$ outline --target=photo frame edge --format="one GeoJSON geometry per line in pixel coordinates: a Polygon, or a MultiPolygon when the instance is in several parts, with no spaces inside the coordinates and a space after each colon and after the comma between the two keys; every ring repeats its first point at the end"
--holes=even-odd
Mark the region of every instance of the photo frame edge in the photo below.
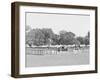
{"type": "Polygon", "coordinates": [[[18,34],[19,30],[19,8],[17,7],[19,7],[16,3],[12,3],[11,6],[11,76],[13,77],[17,77],[15,76],[19,75],[19,32],[18,34]]]}
{"type": "MultiPolygon", "coordinates": [[[[19,6],[24,5],[29,6],[26,4],[30,4],[30,3],[26,2],[13,2],[11,5],[11,15],[12,13],[11,18],[11,76],[16,78],[31,77],[36,77],[49,76],[53,76],[64,75],[79,74],[95,73],[97,73],[97,33],[98,35],[97,30],[97,7],[95,6],[96,7],[92,6],[84,6],[86,7],[78,6],[78,5],[74,8],[77,9],[77,8],[80,9],[92,9],[96,11],[95,14],[95,41],[96,39],[95,48],[96,48],[95,53],[95,70],[87,71],[82,71],[68,72],[51,73],[35,74],[21,75],[19,73],[20,68],[19,67],[19,33],[20,35],[19,28],[19,22],[20,24],[19,19],[19,6]],[[81,7],[83,8],[79,8],[80,7],[81,7]]],[[[62,6],[64,8],[65,5],[66,7],[65,8],[68,6],[69,6],[68,9],[71,5],[68,5],[66,6],[66,5],[52,4],[41,3],[32,3],[31,2],[31,6],[33,5],[34,6],[33,4],[35,4],[35,6],[37,5],[38,7],[38,5],[47,7],[48,4],[50,8],[51,5],[53,5],[54,8],[54,5],[61,7],[62,6]]],[[[74,5],[72,5],[72,6],[76,6],[74,5]]]]}

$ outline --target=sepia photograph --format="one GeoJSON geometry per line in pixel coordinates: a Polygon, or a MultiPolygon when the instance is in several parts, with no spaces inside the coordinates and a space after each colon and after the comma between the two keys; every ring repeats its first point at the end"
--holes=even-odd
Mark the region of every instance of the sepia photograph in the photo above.
{"type": "Polygon", "coordinates": [[[30,12],[26,12],[25,15],[26,22],[25,29],[25,51],[26,59],[25,57],[26,63],[26,67],[33,67],[50,66],[55,66],[72,65],[82,65],[89,64],[90,44],[90,36],[91,38],[90,31],[90,15],[80,14],[64,14],[59,13],[55,14],[51,13],[41,13],[43,12],[38,13],[30,12]]]}

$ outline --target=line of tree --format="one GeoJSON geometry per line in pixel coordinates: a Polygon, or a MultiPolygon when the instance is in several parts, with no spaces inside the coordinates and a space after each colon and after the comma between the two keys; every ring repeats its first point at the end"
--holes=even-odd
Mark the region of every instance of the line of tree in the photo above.
{"type": "Polygon", "coordinates": [[[74,44],[79,45],[84,44],[85,45],[89,45],[89,40],[90,42],[89,38],[90,40],[90,32],[87,33],[86,36],[83,37],[79,36],[78,37],[72,32],[68,32],[63,30],[58,33],[60,34],[56,34],[52,31],[53,30],[49,28],[45,28],[39,29],[40,28],[34,29],[30,29],[28,26],[26,29],[26,35],[25,36],[26,40],[26,44],[27,44],[31,47],[33,45],[37,46],[46,45],[51,45],[49,44],[54,45],[73,45],[74,44]]]}

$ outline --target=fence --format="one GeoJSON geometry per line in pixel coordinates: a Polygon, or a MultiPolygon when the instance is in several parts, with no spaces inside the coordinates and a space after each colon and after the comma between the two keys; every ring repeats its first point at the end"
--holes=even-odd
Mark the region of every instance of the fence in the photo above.
{"type": "Polygon", "coordinates": [[[36,48],[32,48],[26,47],[26,54],[35,55],[46,55],[47,54],[48,55],[57,54],[57,50],[58,52],[57,48],[45,48],[41,47],[40,49],[40,47],[36,48]]]}
{"type": "Polygon", "coordinates": [[[67,52],[72,53],[73,53],[77,50],[78,51],[79,50],[86,51],[84,50],[89,49],[89,46],[82,46],[78,49],[75,49],[75,47],[68,47],[64,49],[61,47],[26,47],[25,51],[26,49],[26,54],[33,55],[51,55],[63,53],[69,53],[67,52]]]}

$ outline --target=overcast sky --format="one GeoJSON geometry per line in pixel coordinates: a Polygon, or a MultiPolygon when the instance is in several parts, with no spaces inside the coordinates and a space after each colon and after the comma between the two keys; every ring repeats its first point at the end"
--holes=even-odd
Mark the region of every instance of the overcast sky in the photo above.
{"type": "Polygon", "coordinates": [[[47,14],[41,13],[26,13],[26,25],[30,26],[32,28],[50,28],[52,29],[54,33],[58,34],[59,32],[59,31],[63,30],[70,31],[76,34],[76,36],[84,36],[86,35],[89,30],[90,32],[90,16],[88,15],[89,16],[83,15],[69,15],[65,14],[67,15],[59,14],[49,14],[45,13],[47,14]]]}

